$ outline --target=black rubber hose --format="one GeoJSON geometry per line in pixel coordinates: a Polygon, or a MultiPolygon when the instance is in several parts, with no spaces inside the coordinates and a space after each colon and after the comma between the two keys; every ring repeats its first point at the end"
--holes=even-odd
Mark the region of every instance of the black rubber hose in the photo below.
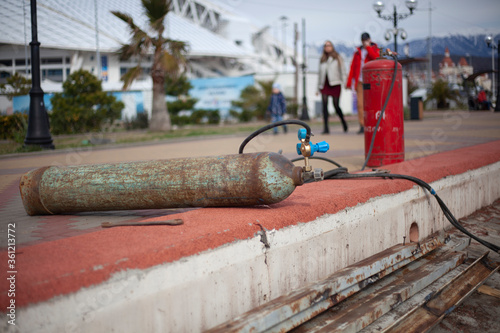
{"type": "Polygon", "coordinates": [[[488,248],[500,254],[500,247],[484,240],[474,235],[467,230],[463,226],[453,215],[447,206],[430,185],[422,180],[412,176],[396,174],[381,173],[359,174],[349,174],[346,172],[337,172],[330,177],[327,177],[328,172],[325,172],[325,179],[345,179],[368,178],[379,178],[402,179],[408,180],[413,182],[427,190],[434,196],[448,221],[457,229],[466,235],[488,248]]]}
{"type": "Polygon", "coordinates": [[[266,131],[275,127],[276,127],[289,124],[296,124],[302,126],[306,129],[307,133],[306,135],[306,139],[309,140],[312,135],[311,129],[308,124],[299,120],[282,120],[284,121],[279,121],[265,126],[254,132],[247,137],[242,143],[239,148],[239,154],[242,154],[245,146],[254,138],[260,134],[266,131]]]}
{"type": "MultiPolygon", "coordinates": [[[[434,196],[448,221],[457,229],[466,235],[488,248],[500,254],[500,247],[484,240],[472,234],[462,226],[458,220],[453,215],[449,209],[435,191],[429,184],[418,178],[412,176],[386,173],[381,173],[349,174],[347,168],[341,166],[337,163],[330,159],[322,157],[310,157],[313,159],[319,159],[327,161],[340,167],[324,172],[324,179],[346,179],[369,178],[377,178],[402,179],[411,181],[425,189],[434,196]]],[[[308,141],[312,133],[310,127],[304,122],[297,120],[287,120],[269,124],[254,132],[245,139],[240,146],[239,153],[242,154],[244,148],[248,142],[261,133],[275,127],[287,124],[297,124],[303,126],[307,131],[307,137],[308,141]]],[[[377,129],[383,115],[383,111],[387,105],[388,97],[376,126],[377,129]]],[[[372,142],[368,156],[365,162],[368,161],[373,144],[376,130],[372,138],[372,142]]],[[[394,75],[389,92],[388,96],[389,98],[396,75],[394,75]]],[[[292,162],[304,159],[303,156],[292,160],[292,162]]],[[[397,69],[397,60],[396,65],[395,74],[397,69]]],[[[314,180],[309,180],[307,182],[311,182],[314,180]]]]}
{"type": "Polygon", "coordinates": [[[398,64],[397,57],[394,55],[392,55],[393,58],[395,63],[394,72],[391,83],[390,88],[387,95],[383,106],[381,112],[380,116],[376,124],[372,137],[371,142],[367,156],[361,170],[364,170],[371,156],[372,151],[374,144],[375,138],[381,121],[390,98],[396,78],[397,74],[397,70],[398,64]]]}
{"type": "MultiPolygon", "coordinates": [[[[336,162],[328,158],[323,157],[319,156],[313,156],[308,158],[311,159],[323,160],[333,164],[340,168],[342,168],[342,166],[336,162]]],[[[297,161],[304,160],[304,157],[297,157],[299,158],[292,159],[291,162],[295,162],[297,161]]]]}

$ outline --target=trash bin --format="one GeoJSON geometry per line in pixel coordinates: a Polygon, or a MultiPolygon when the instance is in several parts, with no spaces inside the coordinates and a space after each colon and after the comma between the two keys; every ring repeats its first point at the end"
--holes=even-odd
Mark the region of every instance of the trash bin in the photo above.
{"type": "Polygon", "coordinates": [[[315,104],[315,117],[317,118],[321,118],[323,113],[322,110],[322,101],[316,101],[315,104]]]}
{"type": "Polygon", "coordinates": [[[423,119],[423,102],[422,97],[411,97],[410,108],[410,119],[413,120],[419,120],[423,119]]]}

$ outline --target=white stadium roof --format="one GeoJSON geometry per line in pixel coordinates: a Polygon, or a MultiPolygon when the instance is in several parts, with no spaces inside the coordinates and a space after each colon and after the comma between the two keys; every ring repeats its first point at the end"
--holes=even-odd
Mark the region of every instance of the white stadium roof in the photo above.
{"type": "MultiPolygon", "coordinates": [[[[37,12],[38,40],[44,48],[68,49],[88,51],[93,51],[97,50],[96,37],[96,16],[95,3],[97,3],[97,18],[99,49],[103,52],[114,52],[118,50],[122,43],[129,43],[130,33],[126,24],[112,14],[112,10],[120,11],[131,16],[138,25],[146,27],[140,0],[77,0],[73,1],[57,0],[37,0],[37,12]]],[[[189,19],[180,15],[188,13],[191,8],[179,8],[180,4],[185,4],[192,1],[175,1],[179,15],[171,11],[167,17],[166,28],[168,38],[189,42],[189,56],[244,57],[254,57],[253,51],[237,45],[232,41],[204,27],[194,19],[189,19]]],[[[0,44],[23,45],[31,41],[31,29],[30,0],[0,0],[0,44]]],[[[228,9],[209,1],[202,0],[196,2],[203,5],[207,12],[202,18],[206,20],[213,19],[215,10],[217,16],[231,19],[232,14],[228,9]]],[[[238,15],[238,20],[247,20],[238,15]]]]}

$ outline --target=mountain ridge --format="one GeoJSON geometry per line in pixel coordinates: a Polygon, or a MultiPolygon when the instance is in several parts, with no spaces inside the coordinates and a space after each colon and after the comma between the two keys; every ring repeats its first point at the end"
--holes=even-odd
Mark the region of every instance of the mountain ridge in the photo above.
{"type": "MultiPolygon", "coordinates": [[[[448,48],[452,60],[456,65],[463,56],[468,63],[474,67],[474,71],[489,70],[492,68],[492,48],[487,45],[485,41],[486,34],[473,34],[469,35],[453,34],[448,35],[432,37],[432,66],[434,71],[439,70],[439,63],[444,57],[446,48],[448,48]]],[[[404,51],[404,47],[408,45],[410,58],[426,58],[428,50],[428,38],[423,39],[417,39],[410,41],[404,41],[398,40],[398,48],[399,58],[407,58],[404,51]]],[[[346,59],[350,59],[358,45],[341,41],[333,42],[335,49],[346,59]]],[[[309,44],[309,50],[313,52],[308,55],[313,58],[319,57],[322,51],[323,42],[309,44]]],[[[380,47],[394,49],[394,43],[385,41],[380,42],[374,40],[380,47]]],[[[497,70],[498,59],[498,51],[493,49],[495,68],[497,70]]],[[[500,34],[493,35],[493,40],[498,42],[500,39],[500,34]]]]}
{"type": "MultiPolygon", "coordinates": [[[[432,37],[432,55],[444,55],[445,49],[448,48],[450,52],[450,55],[467,57],[471,56],[478,57],[491,57],[492,50],[485,42],[486,34],[467,35],[451,34],[446,36],[432,37]]],[[[409,57],[423,57],[427,56],[428,42],[428,38],[405,41],[398,40],[398,53],[403,55],[403,46],[409,45],[409,57]]],[[[356,45],[342,41],[333,41],[337,51],[348,56],[352,54],[356,45]]],[[[393,42],[379,41],[373,40],[381,47],[387,47],[393,50],[394,46],[393,42]]],[[[311,46],[321,53],[323,42],[313,42],[311,46]]],[[[500,34],[495,34],[492,39],[498,43],[500,38],[500,34]]],[[[495,58],[499,54],[495,52],[495,58]]]]}

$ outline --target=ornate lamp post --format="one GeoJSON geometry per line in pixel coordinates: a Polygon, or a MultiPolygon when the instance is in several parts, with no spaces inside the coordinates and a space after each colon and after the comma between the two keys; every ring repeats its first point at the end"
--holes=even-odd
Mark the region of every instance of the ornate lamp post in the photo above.
{"type": "MultiPolygon", "coordinates": [[[[493,49],[497,49],[498,56],[497,59],[497,72],[499,68],[500,70],[500,39],[497,43],[497,45],[495,45],[492,35],[488,35],[487,37],[486,35],[485,41],[488,46],[488,47],[492,48],[492,71],[493,69],[492,78],[492,95],[494,95],[494,88],[495,90],[494,83],[495,74],[494,71],[494,60],[493,62],[494,56],[493,49]]],[[[500,96],[500,77],[499,73],[497,73],[496,78],[496,95],[495,108],[495,112],[499,112],[500,110],[500,106],[499,102],[500,96]]]]}
{"type": "Polygon", "coordinates": [[[403,29],[398,29],[398,21],[408,17],[408,16],[412,15],[417,6],[417,0],[406,0],[406,5],[410,12],[403,14],[398,14],[395,4],[394,6],[393,15],[382,15],[381,13],[385,7],[384,3],[381,1],[376,1],[373,5],[374,10],[377,12],[379,18],[386,20],[393,21],[393,29],[386,30],[385,39],[390,41],[391,33],[394,37],[394,51],[397,52],[397,37],[399,34],[404,41],[407,37],[407,32],[403,29]]]}
{"type": "Polygon", "coordinates": [[[303,82],[302,86],[303,90],[302,109],[300,120],[310,120],[310,118],[308,112],[307,102],[306,91],[306,81],[307,69],[306,60],[307,62],[306,54],[306,50],[305,29],[305,19],[302,19],[302,36],[303,54],[302,75],[303,82]]]}
{"type": "Polygon", "coordinates": [[[54,147],[50,132],[48,115],[46,111],[43,99],[44,93],[40,85],[40,44],[37,38],[37,25],[36,0],[31,0],[31,22],[32,28],[31,57],[32,87],[30,91],[30,103],[27,134],[23,144],[28,145],[37,145],[43,148],[54,149],[54,147]]]}

